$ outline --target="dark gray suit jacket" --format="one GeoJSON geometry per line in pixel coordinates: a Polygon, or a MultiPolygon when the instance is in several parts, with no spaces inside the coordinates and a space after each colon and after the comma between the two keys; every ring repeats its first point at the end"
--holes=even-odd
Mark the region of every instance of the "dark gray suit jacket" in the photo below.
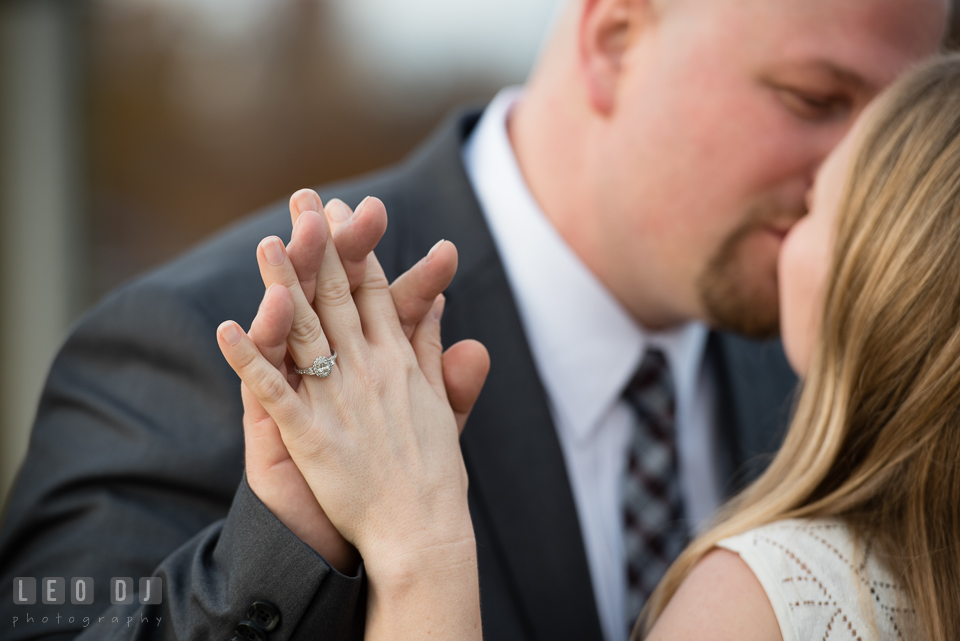
{"type": "MultiPolygon", "coordinates": [[[[172,263],[109,296],[78,324],[54,363],[41,403],[29,450],[0,533],[0,578],[9,587],[14,577],[95,578],[94,605],[41,605],[19,605],[0,599],[0,637],[8,639],[48,638],[229,639],[251,602],[263,599],[277,605],[282,622],[269,639],[347,639],[362,633],[364,579],[340,575],[275,519],[243,481],[243,447],[239,382],[218,351],[214,329],[227,318],[249,326],[264,292],[255,257],[257,242],[271,233],[289,239],[290,223],[285,204],[277,204],[172,263]],[[110,605],[109,577],[162,577],[164,602],[159,605],[110,605]]],[[[460,160],[461,144],[478,119],[474,112],[452,120],[401,166],[320,192],[325,201],[336,195],[353,206],[370,193],[383,199],[391,221],[377,252],[389,278],[401,274],[442,237],[453,241],[459,249],[459,272],[449,288],[443,324],[444,343],[475,337],[489,348],[493,368],[461,441],[470,478],[470,504],[477,536],[484,629],[489,640],[598,639],[602,637],[578,521],[558,439],[502,264],[460,160]]],[[[778,343],[759,344],[715,332],[708,341],[708,356],[720,386],[720,424],[725,447],[718,455],[729,474],[728,493],[761,469],[762,457],[777,447],[795,382],[778,343]]]]}

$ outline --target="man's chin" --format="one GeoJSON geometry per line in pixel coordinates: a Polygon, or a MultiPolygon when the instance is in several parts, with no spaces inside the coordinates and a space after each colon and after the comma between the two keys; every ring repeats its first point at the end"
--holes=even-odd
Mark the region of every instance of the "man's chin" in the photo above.
{"type": "Polygon", "coordinates": [[[733,332],[755,339],[770,339],[780,334],[779,301],[775,275],[763,283],[750,282],[741,275],[744,271],[739,264],[717,265],[705,272],[698,284],[698,290],[707,321],[715,329],[733,332]]]}
{"type": "Polygon", "coordinates": [[[775,227],[758,221],[743,226],[732,234],[708,263],[697,282],[698,291],[706,319],[714,328],[733,332],[757,339],[769,339],[779,335],[779,298],[776,265],[784,234],[775,227]]]}
{"type": "Polygon", "coordinates": [[[715,329],[732,332],[751,338],[761,340],[776,338],[780,331],[778,311],[762,310],[758,312],[756,304],[741,302],[740,306],[728,302],[708,304],[704,301],[709,323],[715,329]]]}

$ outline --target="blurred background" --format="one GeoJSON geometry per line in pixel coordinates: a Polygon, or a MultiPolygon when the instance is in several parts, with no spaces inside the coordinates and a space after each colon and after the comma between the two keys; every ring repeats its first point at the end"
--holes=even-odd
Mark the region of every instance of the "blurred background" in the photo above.
{"type": "Polygon", "coordinates": [[[370,170],[400,159],[457,105],[486,101],[502,86],[523,81],[563,0],[0,0],[0,505],[24,455],[39,394],[51,360],[72,323],[89,306],[120,283],[168,259],[227,224],[298,189],[370,170]]]}
{"type": "Polygon", "coordinates": [[[46,372],[69,327],[90,305],[119,284],[168,259],[235,220],[302,187],[311,186],[377,168],[400,159],[456,106],[488,100],[500,87],[524,80],[562,0],[487,0],[481,3],[440,0],[0,0],[0,505],[21,462],[46,372]]]}

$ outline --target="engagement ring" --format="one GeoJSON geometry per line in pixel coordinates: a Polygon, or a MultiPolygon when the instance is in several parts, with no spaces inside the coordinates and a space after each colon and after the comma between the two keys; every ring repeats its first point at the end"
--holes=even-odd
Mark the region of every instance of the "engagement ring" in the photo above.
{"type": "Polygon", "coordinates": [[[321,356],[316,359],[311,367],[305,369],[295,368],[296,373],[304,375],[312,375],[320,377],[325,377],[329,376],[335,363],[337,356],[336,350],[333,350],[331,355],[328,357],[321,356]]]}

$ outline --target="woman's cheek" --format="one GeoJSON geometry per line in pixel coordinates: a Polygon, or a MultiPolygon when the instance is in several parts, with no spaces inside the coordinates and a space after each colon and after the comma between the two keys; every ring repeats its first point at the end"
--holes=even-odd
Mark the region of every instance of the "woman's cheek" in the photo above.
{"type": "Polygon", "coordinates": [[[778,262],[781,337],[788,361],[796,373],[802,377],[806,372],[809,359],[811,330],[810,323],[810,308],[809,283],[804,282],[810,275],[805,269],[807,261],[803,259],[810,249],[806,246],[806,237],[807,219],[802,219],[793,227],[784,240],[778,262]]]}

